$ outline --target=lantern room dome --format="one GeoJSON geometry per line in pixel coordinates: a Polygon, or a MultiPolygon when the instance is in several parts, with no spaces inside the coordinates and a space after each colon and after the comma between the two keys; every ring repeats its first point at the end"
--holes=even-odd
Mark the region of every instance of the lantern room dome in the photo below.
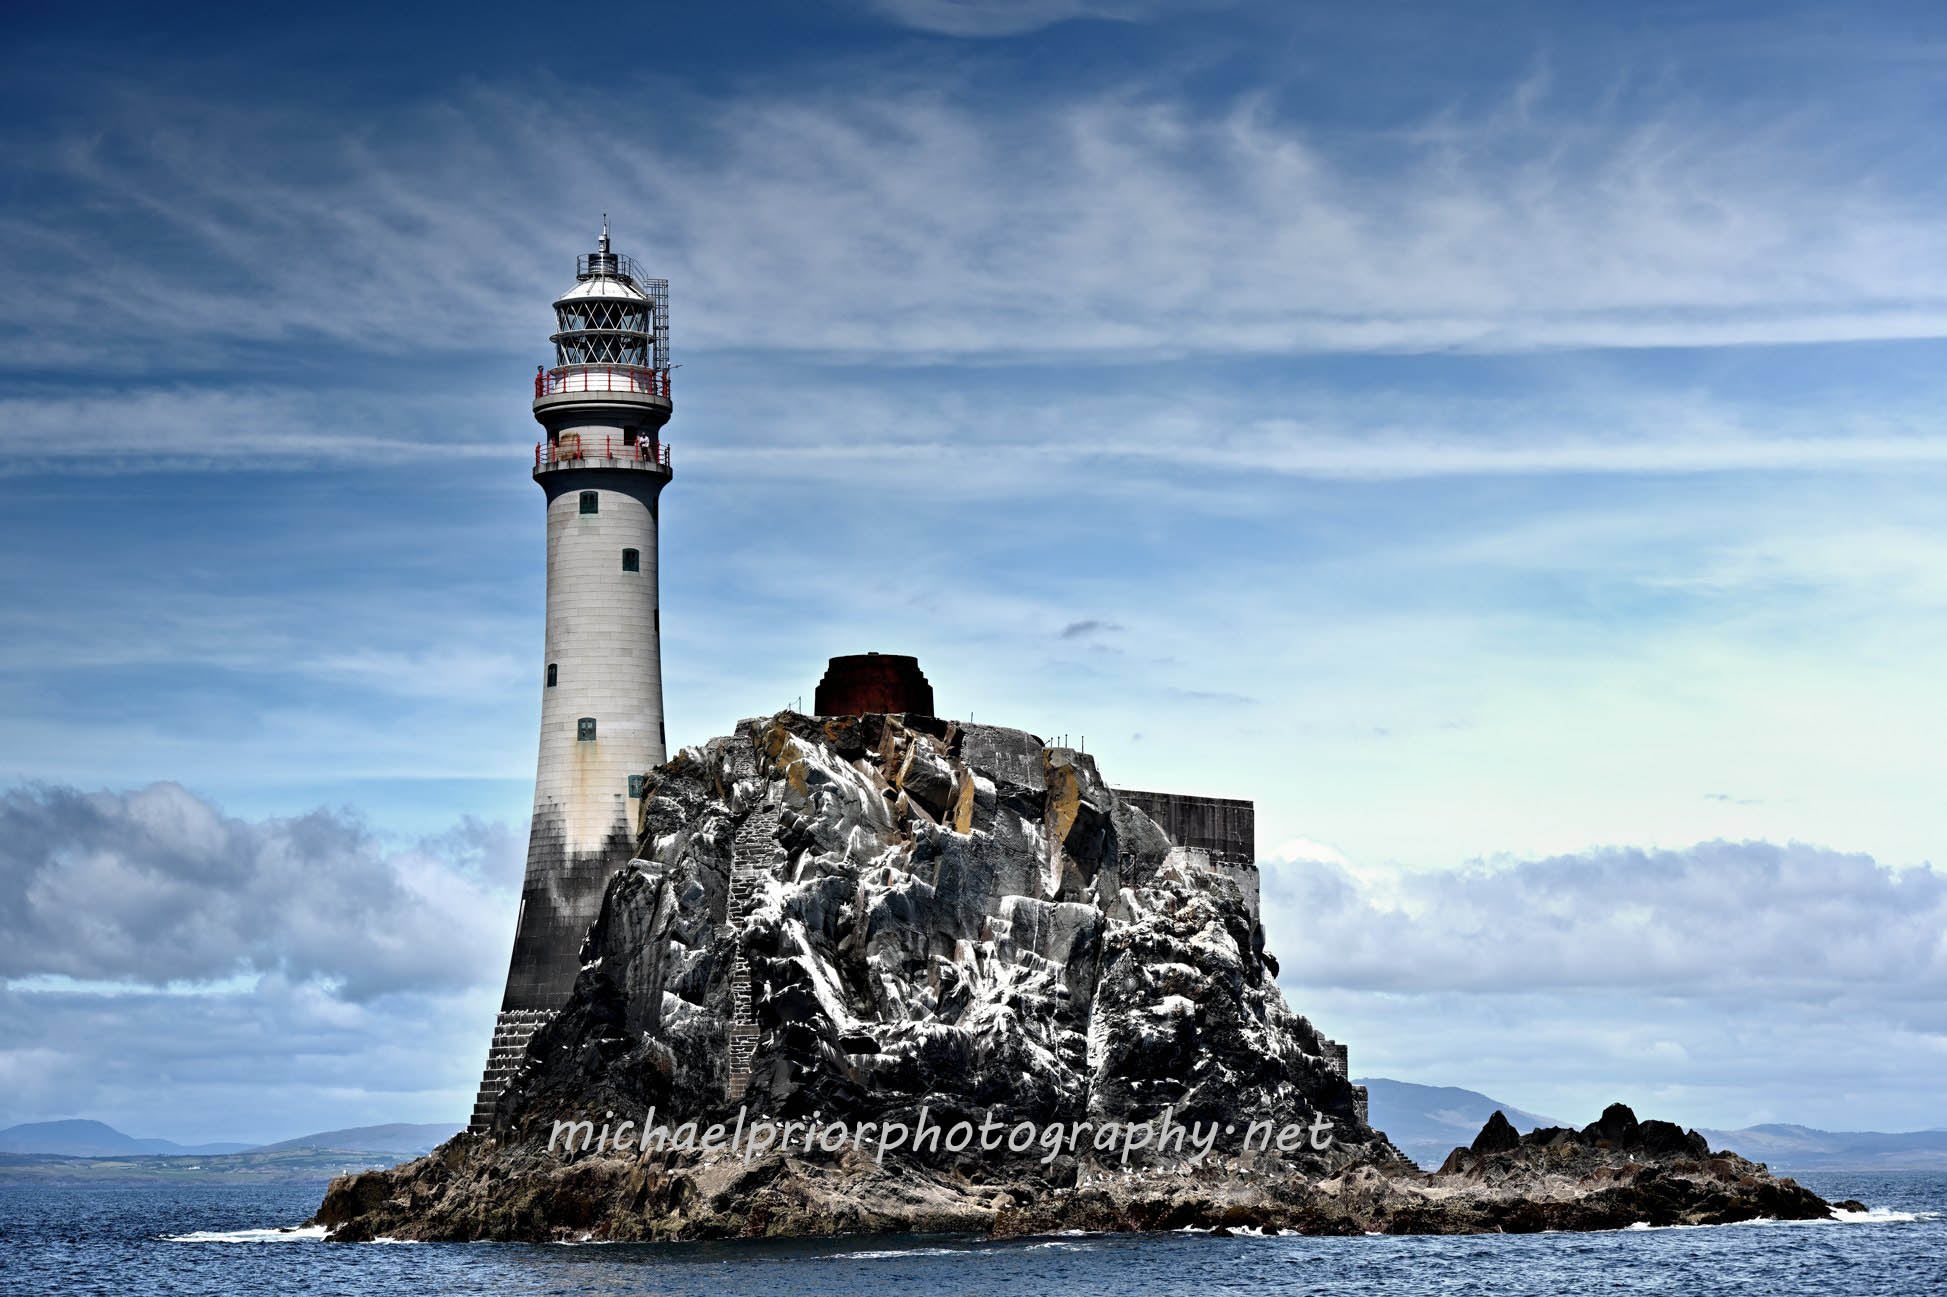
{"type": "Polygon", "coordinates": [[[649,297],[629,279],[599,274],[584,279],[556,299],[556,308],[576,301],[595,300],[647,302],[649,297]]]}
{"type": "Polygon", "coordinates": [[[632,259],[611,250],[606,217],[596,251],[578,258],[576,284],[553,302],[558,330],[549,339],[555,344],[557,367],[596,365],[621,366],[660,372],[667,371],[667,281],[642,277],[632,259]]]}

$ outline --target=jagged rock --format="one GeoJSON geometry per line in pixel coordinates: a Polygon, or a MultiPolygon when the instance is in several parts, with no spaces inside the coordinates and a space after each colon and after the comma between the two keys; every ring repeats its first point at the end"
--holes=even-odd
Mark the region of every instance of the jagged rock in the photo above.
{"type": "Polygon", "coordinates": [[[1416,1171],[1366,1120],[1341,1049],[1283,1003],[1253,904],[1235,880],[1188,868],[1158,826],[1108,788],[1090,758],[1017,731],[911,716],[815,718],[784,712],[682,753],[653,775],[635,859],[615,875],[582,950],[582,971],[567,1006],[531,1040],[523,1066],[503,1089],[489,1136],[462,1135],[418,1163],[335,1180],[317,1214],[337,1238],[678,1238],[896,1230],[994,1230],[1254,1225],[1326,1232],[1558,1228],[1723,1216],[1761,1203],[1771,1215],[1810,1211],[1818,1199],[1737,1159],[1711,1157],[1696,1137],[1614,1107],[1587,1130],[1515,1137],[1501,1114],[1435,1178],[1416,1171]],[[559,1122],[642,1121],[652,1110],[666,1126],[754,1120],[995,1125],[1172,1121],[1212,1136],[1207,1158],[1188,1146],[1105,1149],[1078,1136],[1061,1148],[894,1150],[881,1161],[869,1147],[768,1149],[749,1158],[694,1149],[564,1157],[546,1150],[559,1122]],[[732,1023],[756,1019],[747,1080],[732,1070],[732,1023]],[[1254,1123],[1266,1123],[1262,1145],[1239,1142],[1254,1123]],[[1270,1141],[1271,1129],[1323,1136],[1270,1141]]]}
{"type": "Polygon", "coordinates": [[[1720,1224],[1759,1218],[1822,1219],[1831,1215],[1831,1205],[1789,1179],[1773,1178],[1764,1168],[1730,1152],[1712,1153],[1703,1136],[1662,1121],[1638,1121],[1627,1105],[1614,1104],[1585,1129],[1542,1128],[1508,1141],[1514,1129],[1496,1111],[1470,1147],[1455,1149],[1429,1183],[1441,1197],[1442,1206],[1410,1208],[1410,1198],[1395,1205],[1390,1220],[1416,1219],[1438,1233],[1472,1221],[1490,1229],[1603,1229],[1634,1225],[1720,1224]]]}
{"type": "Polygon", "coordinates": [[[1472,1153],[1479,1156],[1516,1148],[1520,1142],[1519,1134],[1501,1111],[1497,1109],[1485,1124],[1469,1148],[1472,1153]]]}

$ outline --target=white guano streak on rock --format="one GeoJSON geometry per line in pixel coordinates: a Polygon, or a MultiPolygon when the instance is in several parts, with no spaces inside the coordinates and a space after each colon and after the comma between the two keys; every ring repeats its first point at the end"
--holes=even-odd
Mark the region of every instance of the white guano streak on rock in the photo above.
{"type": "Polygon", "coordinates": [[[827,1017],[842,1030],[856,1030],[861,1022],[846,1009],[836,975],[814,951],[803,924],[795,919],[784,919],[781,930],[796,949],[796,959],[805,969],[811,980],[814,996],[827,1017]]]}

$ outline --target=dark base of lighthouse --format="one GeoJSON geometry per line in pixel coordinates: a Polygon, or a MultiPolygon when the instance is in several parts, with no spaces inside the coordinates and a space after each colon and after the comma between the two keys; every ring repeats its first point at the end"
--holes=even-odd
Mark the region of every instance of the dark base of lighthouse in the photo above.
{"type": "Polygon", "coordinates": [[[496,1022],[470,1124],[475,1132],[488,1128],[500,1094],[523,1059],[528,1042],[570,996],[579,972],[582,941],[599,910],[609,878],[632,856],[633,837],[619,819],[598,850],[569,852],[561,811],[550,806],[536,812],[531,828],[527,866],[506,990],[496,1022]]]}

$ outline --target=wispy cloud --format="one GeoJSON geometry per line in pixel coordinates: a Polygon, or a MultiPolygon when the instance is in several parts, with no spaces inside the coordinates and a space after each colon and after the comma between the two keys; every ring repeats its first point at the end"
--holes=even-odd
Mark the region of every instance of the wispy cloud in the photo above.
{"type": "MultiPolygon", "coordinates": [[[[1947,441],[1918,408],[1926,392],[1863,411],[1819,404],[1752,409],[1698,392],[1678,401],[1659,391],[1605,385],[1575,401],[1505,392],[1490,401],[1439,393],[1359,399],[1274,380],[1247,393],[1191,374],[1159,393],[1152,382],[1118,369],[1104,370],[1099,392],[1000,391],[978,371],[941,374],[925,392],[810,366],[785,366],[789,381],[768,389],[749,387],[741,363],[723,374],[696,373],[671,434],[680,467],[743,480],[873,482],[887,489],[922,486],[966,495],[1068,493],[1085,481],[1094,491],[1162,493],[1194,506],[1198,488],[1183,470],[1226,476],[1222,507],[1235,509],[1269,478],[1357,481],[1596,474],[1681,475],[1930,468],[1947,465],[1947,441]]],[[[427,362],[434,394],[408,383],[384,390],[175,383],[107,397],[51,391],[0,398],[0,476],[142,473],[200,467],[294,471],[321,465],[522,465],[533,449],[518,381],[499,383],[456,358],[427,362]]]]}
{"type": "Polygon", "coordinates": [[[349,346],[424,350],[532,347],[565,258],[584,240],[560,224],[563,210],[616,211],[619,237],[677,283],[683,349],[758,348],[845,358],[1134,360],[1217,354],[1691,346],[1941,336],[1947,323],[1946,231],[1892,182],[1802,122],[1763,124],[1676,102],[1654,117],[1616,120],[1548,102],[1528,103],[1512,122],[1496,113],[1344,138],[1289,120],[1260,97],[1203,110],[1145,95],[1099,94],[1004,113],[946,89],[689,103],[695,135],[682,147],[620,139],[607,144],[600,194],[563,140],[598,134],[576,111],[501,94],[407,117],[376,141],[298,143],[293,125],[135,100],[119,127],[56,139],[32,161],[52,192],[139,218],[195,250],[165,263],[108,230],[93,255],[104,273],[78,282],[50,252],[70,233],[59,204],[10,223],[11,323],[52,363],[101,362],[100,330],[187,361],[241,344],[323,337],[349,346]],[[266,175],[201,165],[213,153],[289,159],[266,175]],[[499,176],[496,203],[474,201],[478,176],[499,176]],[[85,321],[91,349],[63,351],[85,321]]]}
{"type": "Polygon", "coordinates": [[[490,383],[466,382],[436,396],[410,390],[347,390],[322,382],[304,385],[287,380],[281,383],[185,382],[135,386],[113,393],[76,394],[70,386],[41,382],[12,384],[12,393],[0,396],[0,477],[61,473],[81,476],[205,468],[299,471],[322,464],[360,463],[373,468],[438,459],[457,466],[491,459],[519,465],[528,455],[532,444],[517,417],[520,387],[512,381],[498,392],[490,383]]]}
{"type": "Polygon", "coordinates": [[[929,32],[962,37],[987,38],[1021,35],[1062,22],[1083,19],[1141,23],[1166,14],[1228,7],[1225,0],[863,0],[866,7],[899,24],[929,32]]]}

